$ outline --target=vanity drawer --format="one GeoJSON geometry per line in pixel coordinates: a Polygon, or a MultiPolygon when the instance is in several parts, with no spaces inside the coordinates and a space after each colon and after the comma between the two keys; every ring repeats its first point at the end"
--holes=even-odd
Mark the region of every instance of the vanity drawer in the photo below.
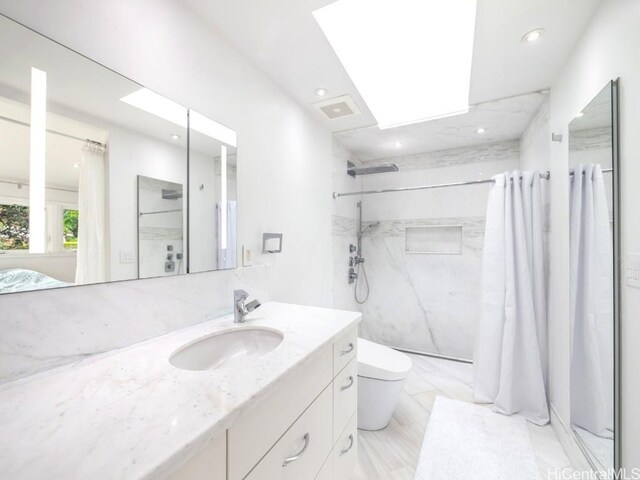
{"type": "Polygon", "coordinates": [[[357,383],[358,379],[357,374],[357,358],[352,358],[345,368],[335,377],[333,384],[334,411],[333,422],[334,441],[339,436],[357,409],[357,394],[358,390],[357,383]]]}
{"type": "Polygon", "coordinates": [[[332,405],[332,387],[327,387],[314,403],[309,408],[291,427],[247,476],[245,480],[299,480],[314,479],[322,467],[331,450],[332,444],[331,424],[325,420],[331,417],[332,405]]]}
{"type": "MultiPolygon", "coordinates": [[[[289,376],[272,394],[234,422],[228,430],[228,480],[242,480],[278,440],[332,380],[332,346],[328,345],[317,354],[313,360],[293,375],[289,376]]],[[[331,418],[330,412],[327,418],[331,418]]]]}
{"type": "Polygon", "coordinates": [[[334,353],[334,363],[333,361],[334,369],[333,374],[336,375],[344,368],[351,359],[356,357],[357,351],[357,326],[335,341],[333,345],[334,353]]]}
{"type": "Polygon", "coordinates": [[[333,471],[333,480],[347,480],[351,479],[356,467],[357,461],[357,416],[354,414],[349,421],[345,429],[336,443],[331,456],[333,471]]]}

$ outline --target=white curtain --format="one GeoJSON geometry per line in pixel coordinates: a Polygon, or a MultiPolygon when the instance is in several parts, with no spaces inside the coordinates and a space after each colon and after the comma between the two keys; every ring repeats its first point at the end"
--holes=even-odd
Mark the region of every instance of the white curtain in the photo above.
{"type": "Polygon", "coordinates": [[[76,279],[76,284],[85,284],[102,282],[106,280],[105,185],[105,147],[89,142],[82,149],[83,159],[80,171],[78,202],[78,241],[76,279]]]}
{"type": "Polygon", "coordinates": [[[571,191],[570,228],[571,250],[570,264],[571,274],[571,315],[570,319],[572,336],[571,359],[571,415],[573,423],[599,436],[612,437],[613,421],[613,258],[612,235],[602,171],[599,165],[588,164],[576,166],[571,177],[571,191]]]}
{"type": "Polygon", "coordinates": [[[506,414],[520,413],[532,422],[541,425],[548,423],[549,416],[546,392],[547,362],[547,340],[544,241],[541,201],[540,178],[537,172],[514,172],[493,176],[495,182],[490,193],[487,211],[483,258],[482,295],[481,313],[476,333],[474,395],[478,403],[493,403],[496,411],[506,414]]]}
{"type": "Polygon", "coordinates": [[[236,268],[237,259],[236,238],[236,222],[237,201],[227,201],[227,236],[226,249],[219,248],[222,244],[222,232],[221,223],[222,219],[221,210],[221,204],[217,203],[217,210],[218,262],[218,269],[231,269],[236,268]]]}

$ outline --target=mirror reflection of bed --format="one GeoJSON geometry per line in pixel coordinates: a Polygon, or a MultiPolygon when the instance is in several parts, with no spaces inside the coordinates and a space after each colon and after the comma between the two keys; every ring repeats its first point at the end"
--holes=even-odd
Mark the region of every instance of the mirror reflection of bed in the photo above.
{"type": "Polygon", "coordinates": [[[20,268],[6,269],[0,270],[0,293],[10,293],[63,287],[73,285],[73,283],[58,280],[41,272],[20,268]]]}

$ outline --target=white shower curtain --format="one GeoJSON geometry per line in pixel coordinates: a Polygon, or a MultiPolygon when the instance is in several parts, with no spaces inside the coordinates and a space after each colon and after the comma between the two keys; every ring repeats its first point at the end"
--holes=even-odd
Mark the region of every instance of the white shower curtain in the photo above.
{"type": "Polygon", "coordinates": [[[545,274],[543,223],[541,205],[540,178],[538,172],[513,172],[493,176],[495,182],[490,193],[487,211],[483,258],[482,297],[481,314],[476,333],[474,395],[478,403],[493,403],[496,411],[506,414],[520,413],[532,422],[541,425],[548,423],[549,416],[546,392],[547,362],[547,340],[545,274]]]}
{"type": "Polygon", "coordinates": [[[237,259],[236,240],[236,221],[237,201],[227,201],[227,248],[225,249],[220,248],[222,236],[221,235],[222,231],[221,224],[221,203],[217,204],[217,217],[218,264],[218,269],[231,269],[236,268],[237,259]]]}
{"type": "Polygon", "coordinates": [[[571,218],[570,227],[571,249],[570,265],[571,273],[571,314],[570,318],[572,337],[571,360],[571,422],[601,437],[612,437],[613,421],[613,256],[612,235],[602,171],[599,165],[587,164],[576,167],[571,178],[571,218]]]}
{"type": "Polygon", "coordinates": [[[106,278],[105,207],[105,148],[94,143],[87,142],[82,150],[83,159],[80,171],[78,199],[78,241],[76,279],[76,284],[84,284],[104,282],[106,278]]]}

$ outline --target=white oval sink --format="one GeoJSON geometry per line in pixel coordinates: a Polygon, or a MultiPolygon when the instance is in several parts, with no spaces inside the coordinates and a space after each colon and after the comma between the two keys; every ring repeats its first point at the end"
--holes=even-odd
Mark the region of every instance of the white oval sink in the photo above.
{"type": "Polygon", "coordinates": [[[198,371],[212,370],[229,364],[235,361],[251,358],[258,358],[276,348],[283,341],[283,334],[275,330],[254,327],[234,330],[211,335],[197,340],[182,347],[173,353],[169,359],[170,363],[176,367],[187,370],[198,371]]]}

